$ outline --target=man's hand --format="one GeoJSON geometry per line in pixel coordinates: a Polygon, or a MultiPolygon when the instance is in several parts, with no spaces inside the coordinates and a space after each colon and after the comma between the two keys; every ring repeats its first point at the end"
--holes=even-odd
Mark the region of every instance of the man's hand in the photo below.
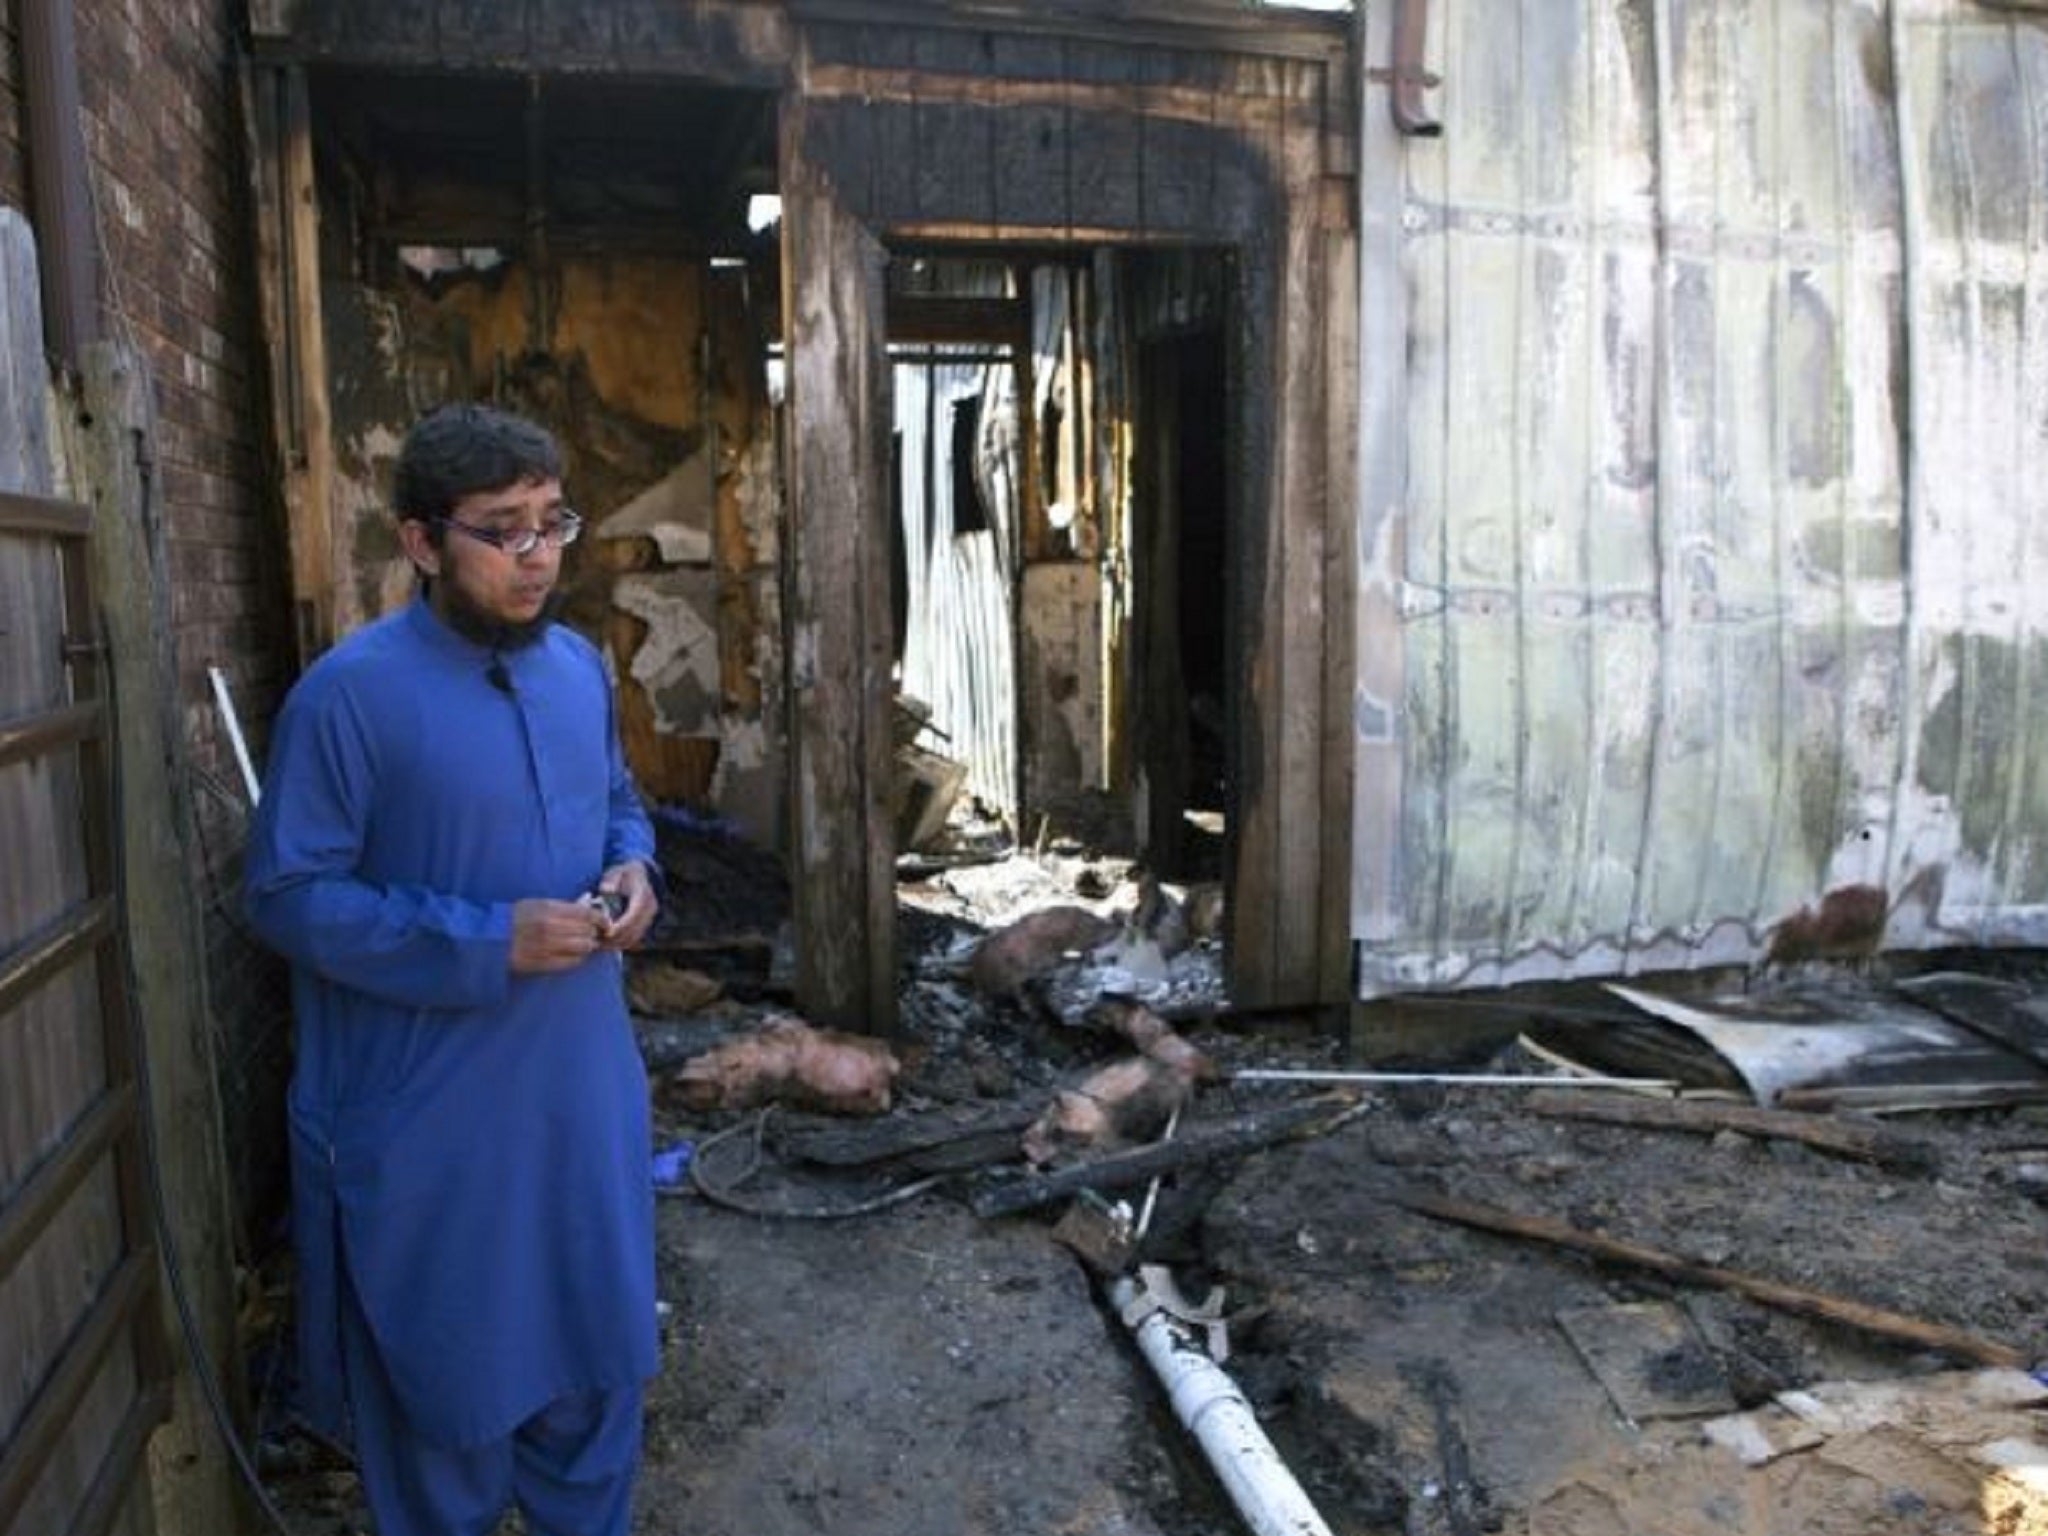
{"type": "Polygon", "coordinates": [[[602,947],[615,950],[627,950],[639,946],[658,914],[659,904],[645,866],[638,861],[629,861],[609,868],[599,881],[598,890],[620,893],[628,899],[622,914],[601,931],[602,947]]]}
{"type": "Polygon", "coordinates": [[[514,904],[510,965],[513,974],[534,974],[565,971],[582,964],[606,942],[607,927],[602,913],[581,902],[531,898],[514,904]]]}

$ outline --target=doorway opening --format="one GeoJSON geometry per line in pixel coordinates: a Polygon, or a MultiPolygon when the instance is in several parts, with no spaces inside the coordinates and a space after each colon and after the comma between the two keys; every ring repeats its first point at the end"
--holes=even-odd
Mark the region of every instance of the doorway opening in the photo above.
{"type": "Polygon", "coordinates": [[[1229,822],[1232,679],[1239,669],[1231,636],[1234,457],[1230,447],[1229,260],[1221,251],[1105,248],[894,252],[888,274],[888,335],[893,389],[891,514],[898,738],[898,851],[914,856],[966,835],[1034,848],[1055,837],[1140,862],[1165,879],[1216,878],[1229,822]]]}

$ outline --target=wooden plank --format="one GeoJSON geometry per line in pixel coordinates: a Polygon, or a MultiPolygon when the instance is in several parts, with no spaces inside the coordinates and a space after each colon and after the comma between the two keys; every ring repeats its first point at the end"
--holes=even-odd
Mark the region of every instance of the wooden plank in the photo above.
{"type": "Polygon", "coordinates": [[[295,631],[301,666],[333,642],[332,450],[324,331],[319,290],[318,211],[306,77],[302,66],[274,67],[251,63],[243,65],[242,83],[256,221],[259,313],[270,362],[272,433],[283,474],[295,631]]]}
{"type": "Polygon", "coordinates": [[[440,20],[441,45],[435,49],[435,56],[444,63],[496,62],[521,63],[532,58],[529,6],[519,0],[442,0],[440,20]]]}
{"type": "Polygon", "coordinates": [[[430,55],[436,42],[435,0],[328,0],[328,4],[337,14],[336,48],[345,51],[370,51],[386,49],[407,54],[430,55]]]}
{"type": "Polygon", "coordinates": [[[10,1274],[94,1164],[104,1157],[115,1139],[134,1128],[137,1095],[132,1084],[108,1089],[72,1124],[65,1137],[0,1209],[0,1275],[10,1274]]]}
{"type": "MultiPolygon", "coordinates": [[[[1216,162],[1227,138],[1213,126],[1214,104],[1209,102],[1197,122],[1147,116],[1144,121],[1138,225],[1150,234],[1217,243],[1230,243],[1249,223],[1249,213],[1220,206],[1216,199],[1216,162]]],[[[1076,130],[1084,136],[1098,126],[1090,120],[1076,130]]]]}
{"type": "Polygon", "coordinates": [[[1418,1192],[1391,1197],[1394,1204],[1432,1218],[1558,1246],[1604,1261],[1639,1267],[1685,1283],[1733,1291],[1782,1310],[1863,1331],[1900,1343],[1990,1365],[2024,1369],[2030,1360],[2025,1352],[1968,1332],[1747,1273],[1702,1264],[1643,1245],[1580,1229],[1559,1220],[1418,1192]]]}
{"type": "Polygon", "coordinates": [[[34,716],[0,723],[0,765],[44,756],[73,747],[100,734],[106,721],[104,711],[98,704],[82,704],[45,712],[34,716]]]}
{"type": "Polygon", "coordinates": [[[1024,7],[1001,0],[939,8],[917,0],[792,0],[789,9],[807,33],[826,23],[879,30],[948,27],[979,34],[998,29],[1012,34],[1054,34],[1104,54],[1106,68],[1114,68],[1133,55],[1169,50],[1195,68],[1223,53],[1326,60],[1343,57],[1350,20],[1345,16],[1180,0],[1123,1],[1115,6],[1024,7]]]}
{"type": "Polygon", "coordinates": [[[992,226],[998,222],[997,185],[1005,170],[995,157],[996,131],[1002,113],[984,105],[920,101],[915,108],[915,143],[912,161],[915,186],[914,205],[920,218],[937,218],[972,225],[992,226]]]}
{"type": "Polygon", "coordinates": [[[40,534],[80,540],[90,534],[92,523],[91,509],[83,503],[0,490],[0,533],[31,535],[40,534]]]}
{"type": "Polygon", "coordinates": [[[110,899],[101,896],[71,911],[60,924],[31,941],[0,953],[0,1017],[4,1017],[44,983],[111,938],[113,911],[110,899]]]}
{"type": "Polygon", "coordinates": [[[1022,348],[1030,344],[1030,318],[1028,302],[1020,298],[993,298],[916,295],[891,292],[887,299],[887,332],[890,343],[939,344],[963,344],[984,343],[1022,348]]]}
{"type": "Polygon", "coordinates": [[[791,577],[790,643],[792,828],[799,1001],[814,1021],[887,1035],[895,1028],[893,838],[887,809],[892,770],[888,503],[884,478],[891,417],[883,297],[886,254],[806,153],[807,106],[786,104],[782,140],[784,329],[789,355],[787,535],[791,577]]]}
{"type": "Polygon", "coordinates": [[[1721,1367],[1682,1309],[1668,1302],[1609,1303],[1560,1309],[1555,1315],[1561,1329],[1624,1418],[1637,1425],[1651,1420],[1695,1417],[1732,1412],[1737,1406],[1721,1367]]]}
{"type": "Polygon", "coordinates": [[[1007,112],[1036,108],[1066,109],[1074,113],[1117,114],[1143,118],[1148,124],[1171,124],[1208,129],[1241,128],[1269,108],[1266,103],[1225,99],[1212,89],[1170,81],[1144,85],[1107,84],[1079,78],[1064,80],[992,80],[985,74],[949,74],[902,65],[821,63],[806,72],[807,95],[815,102],[853,100],[872,107],[890,104],[977,106],[1007,112]]]}
{"type": "Polygon", "coordinates": [[[1323,432],[1326,457],[1321,583],[1324,599],[1322,636],[1321,791],[1322,866],[1320,880],[1317,995],[1327,1005],[1347,999],[1353,986],[1351,888],[1354,846],[1353,803],[1356,763],[1356,739],[1352,704],[1356,685],[1356,641],[1358,549],[1360,336],[1355,231],[1325,225],[1322,230],[1323,432]]]}
{"type": "Polygon", "coordinates": [[[1065,222],[1089,226],[1141,228],[1145,220],[1141,190],[1149,162],[1148,122],[1136,111],[1092,105],[1063,107],[1063,136],[1069,176],[1065,222]]]}
{"type": "Polygon", "coordinates": [[[152,1298],[156,1253],[145,1247],[130,1254],[102,1290],[18,1426],[14,1437],[0,1453],[0,1530],[7,1530],[35,1485],[55,1448],[61,1443],[79,1405],[120,1338],[152,1298]]]}
{"type": "MultiPolygon", "coordinates": [[[[118,787],[109,744],[103,737],[89,737],[77,751],[80,819],[82,823],[87,890],[96,902],[120,894],[123,857],[115,846],[118,787]]],[[[96,949],[97,1031],[108,1084],[115,1087],[135,1081],[139,1074],[134,1032],[139,1002],[130,996],[120,945],[107,942],[96,949]]],[[[140,1134],[130,1134],[119,1142],[114,1158],[124,1239],[130,1254],[146,1251],[149,1203],[140,1134]]],[[[171,1370],[161,1314],[152,1304],[137,1309],[135,1324],[136,1363],[145,1386],[167,1380],[171,1370]]],[[[69,651],[71,695],[84,704],[106,699],[111,686],[101,643],[69,651]]],[[[72,626],[86,626],[99,611],[94,573],[85,561],[72,560],[63,566],[65,609],[72,626]]],[[[108,347],[95,346],[87,359],[88,372],[104,369],[108,347]]],[[[127,620],[133,621],[148,613],[146,601],[129,596],[127,620]]],[[[116,506],[131,514],[142,510],[117,493],[122,487],[108,480],[116,506]]],[[[124,413],[102,412],[125,426],[140,425],[124,413]]],[[[103,394],[88,392],[88,398],[99,408],[108,405],[103,394]]],[[[156,1270],[146,1271],[146,1281],[153,1289],[156,1270]]],[[[169,561],[161,558],[152,569],[167,569],[169,561]]],[[[160,765],[170,754],[163,750],[156,759],[160,765]]],[[[122,817],[124,823],[153,819],[122,817]]]]}
{"type": "MultiPolygon", "coordinates": [[[[1323,888],[1326,821],[1340,822],[1349,807],[1331,803],[1322,779],[1326,634],[1324,529],[1330,516],[1323,261],[1327,254],[1313,193],[1319,145],[1312,126],[1279,121],[1274,126],[1273,154],[1284,169],[1287,213],[1276,356],[1278,463],[1273,466],[1269,572],[1278,582],[1260,598],[1265,618],[1259,629],[1277,645],[1278,695],[1262,702],[1260,734],[1277,748],[1270,781],[1278,791],[1274,898],[1280,914],[1320,914],[1336,894],[1323,888]]],[[[1274,1004],[1317,1003],[1323,966],[1321,921],[1283,920],[1276,935],[1274,1004]]]]}
{"type": "Polygon", "coordinates": [[[1071,134],[1070,114],[1064,102],[1044,100],[996,109],[992,137],[993,214],[995,222],[1066,225],[1074,218],[1069,191],[1078,167],[1091,163],[1098,145],[1078,151],[1071,134]]]}
{"type": "MultiPolygon", "coordinates": [[[[136,1081],[133,1041],[140,1031],[152,1059],[149,1112],[158,1131],[158,1177],[169,1223],[179,1236],[189,1311],[208,1355],[217,1360],[234,1358],[235,1291],[231,1185],[213,1069],[214,1028],[204,989],[207,952],[191,784],[176,771],[184,725],[167,592],[156,574],[170,567],[165,481],[148,469],[149,446],[161,441],[147,357],[123,341],[89,349],[81,383],[87,426],[74,444],[81,473],[110,512],[90,545],[90,581],[103,621],[111,676],[126,684],[112,721],[118,742],[123,812],[117,825],[100,815],[95,836],[108,840],[109,892],[121,898],[116,920],[129,938],[126,966],[111,945],[102,951],[99,977],[106,1028],[103,1053],[112,1083],[136,1081]],[[131,979],[148,1006],[137,1014],[124,994],[131,979]]],[[[220,1452],[196,1378],[186,1371],[176,1381],[176,1416],[151,1447],[155,1465],[180,1468],[157,1489],[156,1511],[167,1530],[222,1530],[232,1526],[240,1504],[231,1466],[220,1452]]],[[[139,1136],[129,1136],[116,1153],[130,1244],[150,1231],[139,1136]]],[[[138,1363],[145,1391],[169,1372],[158,1307],[139,1317],[138,1363]]],[[[102,693],[98,666],[75,665],[75,690],[86,699],[102,693]]],[[[87,774],[111,776],[99,744],[90,742],[80,755],[87,774]]]]}
{"type": "Polygon", "coordinates": [[[1936,1167],[1938,1157],[1928,1142],[1895,1133],[1881,1126],[1752,1106],[1696,1100],[1650,1100],[1608,1095],[1538,1091],[1524,1101],[1530,1113],[1645,1129],[1712,1135],[1729,1130],[1746,1136],[1794,1141],[1844,1158],[1924,1173],[1936,1167]]]}
{"type": "Polygon", "coordinates": [[[144,1484],[143,1459],[155,1430],[169,1414],[169,1388],[157,1384],[134,1397],[109,1449],[74,1516],[66,1536],[109,1536],[144,1484]]]}
{"type": "Polygon", "coordinates": [[[1278,455],[1285,414],[1278,387],[1284,231],[1240,251],[1239,331],[1233,356],[1242,361],[1234,397],[1236,461],[1229,468],[1231,490],[1227,523],[1226,732],[1232,793],[1226,879],[1225,947],[1228,989],[1236,1004],[1257,1007],[1284,996],[1279,965],[1279,929],[1299,917],[1281,907],[1281,819],[1295,809],[1283,802],[1277,730],[1283,703],[1279,634],[1272,632],[1274,599],[1286,599],[1273,549],[1281,506],[1278,455]]]}
{"type": "Polygon", "coordinates": [[[976,1216],[987,1218],[1017,1214],[1070,1198],[1085,1190],[1100,1191],[1131,1187],[1161,1175],[1259,1151],[1286,1141],[1328,1133],[1357,1111],[1349,1099],[1319,1098],[1252,1111],[1215,1124],[1186,1126],[1178,1138],[1129,1151],[1112,1153],[1054,1171],[990,1180],[977,1187],[968,1200],[976,1216]]]}
{"type": "Polygon", "coordinates": [[[533,51],[557,67],[609,63],[617,57],[615,7],[586,0],[532,0],[531,33],[533,51]]]}

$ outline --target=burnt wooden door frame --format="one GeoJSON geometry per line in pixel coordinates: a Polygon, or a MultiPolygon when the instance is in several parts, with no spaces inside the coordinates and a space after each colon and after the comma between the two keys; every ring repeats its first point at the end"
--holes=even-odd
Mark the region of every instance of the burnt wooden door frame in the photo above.
{"type": "MultiPolygon", "coordinates": [[[[1072,164],[1103,131],[1161,141],[1155,158],[1207,186],[1187,195],[1176,224],[1148,225],[1143,205],[1076,218],[1077,188],[1048,171],[1037,183],[1065,205],[1039,208],[993,189],[1020,105],[967,67],[921,75],[922,39],[900,44],[891,60],[868,63],[874,36],[853,31],[824,43],[808,28],[782,116],[784,306],[791,386],[788,418],[792,828],[801,1003],[815,1018],[886,1034],[895,1022],[893,847],[885,815],[888,781],[887,456],[881,265],[885,244],[1198,245],[1231,251],[1240,272],[1233,327],[1233,558],[1246,598],[1231,615],[1234,818],[1226,953],[1233,1001],[1248,1007],[1337,1005],[1350,991],[1351,595],[1355,498],[1355,231],[1331,209],[1320,98],[1302,84],[1318,66],[1253,60],[1247,75],[1282,82],[1267,98],[1209,97],[1207,121],[1189,110],[1189,93],[1166,84],[1075,88],[1084,108],[1026,114],[1044,162],[1072,164]],[[985,144],[988,175],[972,174],[985,144]]],[[[973,60],[957,41],[932,45],[942,56],[973,60]]]]}
{"type": "Polygon", "coordinates": [[[830,1025],[887,1035],[895,1030],[894,937],[894,845],[888,805],[893,752],[889,682],[892,633],[888,480],[891,383],[886,358],[885,251],[806,153],[807,112],[799,100],[782,113],[780,165],[788,406],[785,547],[789,580],[788,628],[792,885],[800,996],[809,1016],[830,1025]]]}

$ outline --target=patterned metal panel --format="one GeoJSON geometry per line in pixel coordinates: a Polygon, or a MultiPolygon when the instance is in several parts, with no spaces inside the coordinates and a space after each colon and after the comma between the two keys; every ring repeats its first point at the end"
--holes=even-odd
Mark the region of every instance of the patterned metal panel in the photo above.
{"type": "MultiPolygon", "coordinates": [[[[2048,638],[2048,491],[2048,21],[1956,0],[1432,0],[1426,54],[1442,138],[1398,139],[1382,89],[1367,91],[1361,180],[1364,270],[1357,931],[1362,993],[1954,944],[2048,940],[2048,638]]],[[[1387,7],[1365,20],[1368,67],[1387,59],[1387,7]]]]}

